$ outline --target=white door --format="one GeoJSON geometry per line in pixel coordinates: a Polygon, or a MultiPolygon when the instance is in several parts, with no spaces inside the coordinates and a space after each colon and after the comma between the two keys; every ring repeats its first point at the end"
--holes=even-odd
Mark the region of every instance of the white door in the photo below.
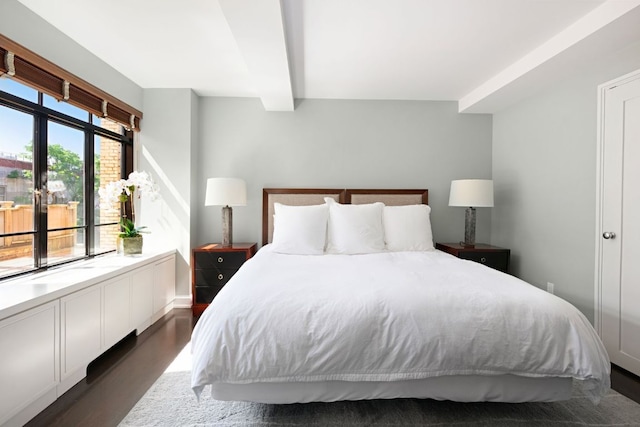
{"type": "Polygon", "coordinates": [[[598,248],[597,289],[601,292],[595,296],[600,299],[600,306],[596,314],[600,325],[599,332],[613,363],[640,376],[640,72],[601,86],[600,167],[599,182],[600,190],[599,205],[598,248]]]}

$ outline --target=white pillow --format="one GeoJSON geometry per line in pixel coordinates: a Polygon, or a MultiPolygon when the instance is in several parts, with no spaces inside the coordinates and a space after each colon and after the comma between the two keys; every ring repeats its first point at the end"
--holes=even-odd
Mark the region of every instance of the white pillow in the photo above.
{"type": "Polygon", "coordinates": [[[431,208],[427,205],[421,204],[419,205],[393,206],[385,206],[383,212],[383,220],[386,246],[389,251],[427,251],[434,250],[432,233],[430,219],[430,214],[431,208]]]}
{"type": "Polygon", "coordinates": [[[382,215],[384,204],[379,203],[356,205],[345,205],[337,203],[331,198],[324,198],[329,207],[329,218],[327,248],[327,252],[342,254],[362,254],[379,252],[385,249],[382,215]]]}
{"type": "Polygon", "coordinates": [[[323,254],[326,241],[328,214],[328,204],[305,206],[289,206],[274,202],[274,228],[272,242],[272,251],[288,254],[311,255],[323,254]]]}

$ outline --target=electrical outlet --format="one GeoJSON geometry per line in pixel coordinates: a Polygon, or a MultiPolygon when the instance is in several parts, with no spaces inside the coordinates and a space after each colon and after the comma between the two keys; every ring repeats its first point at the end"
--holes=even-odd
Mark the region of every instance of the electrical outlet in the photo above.
{"type": "Polygon", "coordinates": [[[554,294],[554,290],[555,286],[554,283],[548,282],[547,283],[547,292],[554,294]]]}

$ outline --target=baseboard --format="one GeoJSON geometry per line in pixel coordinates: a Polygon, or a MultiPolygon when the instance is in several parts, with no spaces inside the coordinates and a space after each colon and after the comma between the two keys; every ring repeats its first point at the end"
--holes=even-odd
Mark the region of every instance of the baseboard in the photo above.
{"type": "Polygon", "coordinates": [[[181,296],[176,296],[174,300],[174,307],[177,308],[191,308],[192,304],[192,299],[191,295],[179,295],[181,296]]]}

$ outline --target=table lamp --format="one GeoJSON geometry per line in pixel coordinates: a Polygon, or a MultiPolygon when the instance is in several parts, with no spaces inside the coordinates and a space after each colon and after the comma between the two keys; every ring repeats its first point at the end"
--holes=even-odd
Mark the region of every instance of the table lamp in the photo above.
{"type": "Polygon", "coordinates": [[[222,246],[231,246],[232,242],[232,210],[231,206],[246,206],[246,184],[244,180],[236,178],[209,178],[207,181],[205,202],[205,206],[223,206],[222,211],[222,246]]]}
{"type": "Polygon", "coordinates": [[[475,246],[476,207],[494,207],[493,186],[493,180],[471,179],[464,180],[453,180],[451,183],[449,206],[467,207],[465,218],[465,234],[463,246],[475,246]]]}

